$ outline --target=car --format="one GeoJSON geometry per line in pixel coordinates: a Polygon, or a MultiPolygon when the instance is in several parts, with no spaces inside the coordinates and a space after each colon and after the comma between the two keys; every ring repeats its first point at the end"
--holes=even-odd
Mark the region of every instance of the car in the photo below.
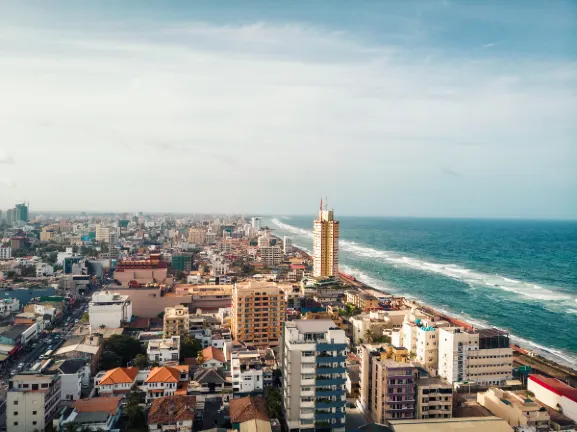
{"type": "Polygon", "coordinates": [[[43,354],[41,355],[40,355],[38,359],[41,360],[43,360],[45,358],[43,354]]]}
{"type": "Polygon", "coordinates": [[[23,369],[25,365],[24,363],[20,363],[18,366],[18,369],[23,369]]]}
{"type": "Polygon", "coordinates": [[[14,369],[11,373],[11,377],[12,376],[16,375],[17,371],[15,370],[14,369]]]}

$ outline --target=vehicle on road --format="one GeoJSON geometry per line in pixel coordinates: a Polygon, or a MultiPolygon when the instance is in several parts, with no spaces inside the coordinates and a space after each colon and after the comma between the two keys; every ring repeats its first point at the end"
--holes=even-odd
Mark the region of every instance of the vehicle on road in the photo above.
{"type": "Polygon", "coordinates": [[[21,370],[23,369],[25,365],[24,363],[20,363],[18,366],[18,369],[21,370]]]}

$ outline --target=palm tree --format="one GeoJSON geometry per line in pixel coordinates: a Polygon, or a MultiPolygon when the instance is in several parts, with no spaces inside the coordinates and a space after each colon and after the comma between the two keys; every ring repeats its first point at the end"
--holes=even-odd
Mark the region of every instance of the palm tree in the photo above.
{"type": "Polygon", "coordinates": [[[368,343],[372,343],[374,339],[374,334],[370,328],[366,330],[364,334],[365,338],[366,339],[368,343]]]}

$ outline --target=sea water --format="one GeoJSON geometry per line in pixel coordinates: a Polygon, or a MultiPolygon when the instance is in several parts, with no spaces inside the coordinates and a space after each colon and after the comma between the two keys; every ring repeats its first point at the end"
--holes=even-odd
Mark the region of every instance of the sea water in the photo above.
{"type": "MultiPolygon", "coordinates": [[[[515,342],[561,363],[577,366],[577,221],[532,221],[341,217],[340,222],[340,269],[377,289],[419,300],[447,313],[464,318],[477,327],[493,326],[509,331],[515,342]]],[[[312,223],[314,215],[293,217],[279,216],[263,220],[278,236],[289,235],[295,245],[310,251],[312,247],[312,223]]]]}

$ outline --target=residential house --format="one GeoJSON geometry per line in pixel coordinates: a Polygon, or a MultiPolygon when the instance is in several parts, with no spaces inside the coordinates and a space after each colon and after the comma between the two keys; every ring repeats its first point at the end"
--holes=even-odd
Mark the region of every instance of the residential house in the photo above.
{"type": "Polygon", "coordinates": [[[80,336],[74,336],[66,339],[64,343],[53,355],[55,359],[60,360],[79,358],[85,359],[91,367],[91,371],[93,375],[97,373],[101,354],[103,346],[102,342],[104,338],[99,334],[90,334],[92,335],[80,336]]]}
{"type": "Polygon", "coordinates": [[[256,350],[251,350],[247,349],[236,351],[231,353],[231,366],[233,386],[233,390],[235,394],[249,394],[262,393],[264,386],[263,366],[260,353],[256,350]]]}
{"type": "Polygon", "coordinates": [[[212,368],[210,369],[201,369],[197,370],[189,386],[190,393],[199,394],[210,394],[219,393],[225,389],[227,382],[225,378],[221,376],[217,369],[212,368]]]}
{"type": "Polygon", "coordinates": [[[91,371],[90,366],[85,359],[68,359],[66,360],[60,360],[50,365],[46,371],[48,373],[59,374],[61,378],[61,400],[77,400],[81,398],[82,387],[88,387],[90,384],[91,371]]]}
{"type": "Polygon", "coordinates": [[[240,430],[240,424],[252,420],[258,420],[269,421],[267,405],[266,400],[262,397],[249,396],[242,398],[230,400],[230,419],[234,430],[240,430]]]}
{"type": "Polygon", "coordinates": [[[122,400],[123,396],[114,396],[112,397],[98,397],[78,400],[74,402],[72,406],[64,410],[60,418],[58,426],[60,431],[65,431],[67,423],[74,423],[83,427],[87,427],[93,431],[101,430],[106,432],[119,430],[117,426],[118,421],[121,415],[121,409],[120,404],[122,400]]]}
{"type": "Polygon", "coordinates": [[[205,368],[221,368],[226,364],[226,360],[223,351],[217,348],[211,346],[202,350],[201,355],[202,359],[200,363],[200,367],[205,368]]]}
{"type": "Polygon", "coordinates": [[[149,432],[161,432],[177,430],[179,432],[192,432],[195,418],[196,400],[196,396],[175,395],[160,398],[153,400],[148,416],[148,428],[149,432]]]}
{"type": "Polygon", "coordinates": [[[147,353],[150,363],[158,363],[159,365],[163,365],[168,362],[179,362],[180,346],[180,336],[172,336],[167,338],[151,340],[148,342],[147,353]]]}
{"type": "Polygon", "coordinates": [[[149,402],[160,397],[171,396],[175,395],[179,387],[186,386],[189,380],[189,365],[179,365],[177,366],[168,366],[156,367],[151,370],[144,382],[144,386],[146,393],[146,402],[149,402]]]}
{"type": "Polygon", "coordinates": [[[101,396],[119,395],[127,393],[131,391],[135,384],[139,369],[135,367],[119,367],[106,371],[101,371],[94,379],[95,388],[101,396]]]}

